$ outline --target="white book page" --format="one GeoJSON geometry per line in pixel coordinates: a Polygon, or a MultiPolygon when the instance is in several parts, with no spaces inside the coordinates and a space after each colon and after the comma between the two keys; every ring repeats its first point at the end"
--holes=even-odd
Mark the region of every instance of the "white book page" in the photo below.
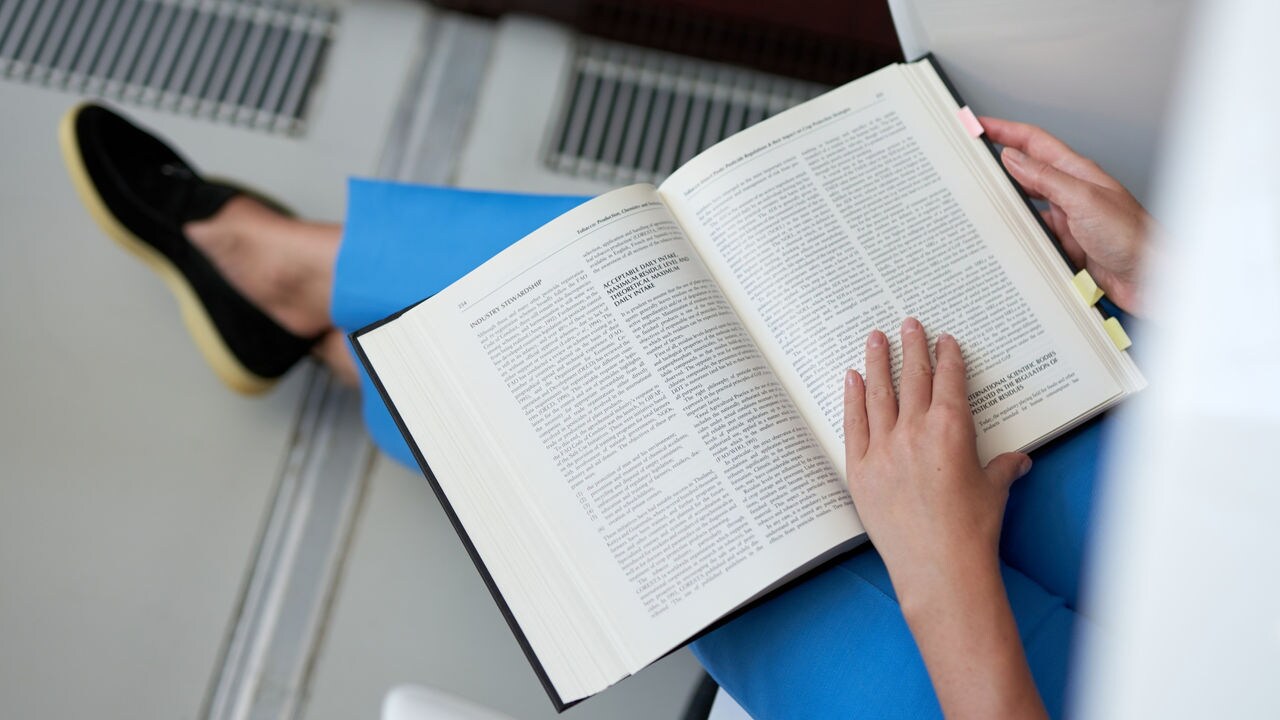
{"type": "Polygon", "coordinates": [[[863,533],[838,473],[652,187],[635,185],[598,198],[548,224],[376,334],[402,335],[395,351],[365,347],[380,377],[516,616],[552,680],[567,701],[604,688],[574,676],[582,665],[614,665],[615,679],[643,667],[807,561],[863,533]],[[601,647],[555,648],[560,625],[595,627],[601,647]],[[579,578],[575,588],[536,581],[547,575],[579,578]]]}
{"type": "Polygon", "coordinates": [[[948,331],[960,341],[970,368],[969,401],[975,413],[980,457],[1031,446],[1071,421],[1117,398],[1122,390],[1019,239],[1016,228],[985,193],[952,138],[940,130],[906,79],[903,66],[891,66],[749,129],[703,153],[672,175],[659,189],[835,462],[843,470],[842,379],[844,368],[863,368],[865,337],[875,327],[885,331],[898,352],[897,329],[906,315],[918,316],[931,336],[948,331]]]}

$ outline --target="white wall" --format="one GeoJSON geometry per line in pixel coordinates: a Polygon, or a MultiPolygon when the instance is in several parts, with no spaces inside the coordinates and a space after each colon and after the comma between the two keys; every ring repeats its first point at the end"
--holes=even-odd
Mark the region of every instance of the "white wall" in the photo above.
{"type": "Polygon", "coordinates": [[[1039,124],[1095,160],[1146,202],[1150,194],[1150,177],[1168,100],[1179,66],[1180,49],[1191,0],[889,0],[908,59],[932,50],[967,102],[979,113],[1039,124]]]}

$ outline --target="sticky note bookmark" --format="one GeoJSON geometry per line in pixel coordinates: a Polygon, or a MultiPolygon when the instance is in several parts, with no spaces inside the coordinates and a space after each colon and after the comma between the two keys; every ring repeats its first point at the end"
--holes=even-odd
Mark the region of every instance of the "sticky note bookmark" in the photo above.
{"type": "Polygon", "coordinates": [[[1104,291],[1099,288],[1096,283],[1087,270],[1081,270],[1074,277],[1072,282],[1080,295],[1089,306],[1095,305],[1104,295],[1104,291]]]}
{"type": "Polygon", "coordinates": [[[970,107],[966,105],[957,111],[957,116],[959,120],[971,137],[976,138],[981,136],[985,131],[970,107]]]}
{"type": "Polygon", "coordinates": [[[1110,317],[1105,320],[1103,324],[1106,331],[1118,350],[1124,351],[1131,346],[1132,342],[1116,317],[1110,317]]]}

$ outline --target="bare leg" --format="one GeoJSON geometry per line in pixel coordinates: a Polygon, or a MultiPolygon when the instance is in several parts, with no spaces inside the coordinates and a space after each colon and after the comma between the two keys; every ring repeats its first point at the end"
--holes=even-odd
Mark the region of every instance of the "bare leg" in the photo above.
{"type": "Polygon", "coordinates": [[[359,383],[359,374],[354,360],[349,349],[345,335],[340,331],[331,329],[313,349],[312,354],[327,366],[338,380],[349,387],[356,387],[359,383]]]}
{"type": "Polygon", "coordinates": [[[183,229],[194,245],[202,251],[235,288],[281,326],[298,336],[309,337],[328,331],[312,352],[344,382],[354,385],[357,380],[356,369],[340,332],[333,329],[329,309],[333,288],[334,270],[342,231],[339,225],[307,222],[284,216],[245,196],[239,196],[227,202],[219,212],[208,219],[187,224],[183,229]]]}
{"type": "Polygon", "coordinates": [[[248,197],[238,196],[227,202],[219,212],[209,219],[187,224],[183,229],[194,245],[202,251],[237,290],[287,330],[302,337],[317,335],[331,326],[328,306],[333,284],[333,273],[341,232],[340,226],[310,223],[282,216],[248,197]]]}

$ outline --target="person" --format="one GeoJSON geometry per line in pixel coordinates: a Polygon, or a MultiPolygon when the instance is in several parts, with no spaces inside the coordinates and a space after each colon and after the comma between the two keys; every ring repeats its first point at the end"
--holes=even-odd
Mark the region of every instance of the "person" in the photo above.
{"type": "MultiPolygon", "coordinates": [[[[696,640],[692,651],[721,686],[754,717],[1037,717],[1064,713],[1072,639],[1089,621],[1078,613],[1079,577],[1105,421],[1093,421],[1037,451],[1037,460],[1011,452],[980,466],[965,388],[964,360],[957,340],[940,333],[931,354],[921,322],[907,317],[899,330],[903,348],[900,393],[892,385],[888,337],[877,329],[867,339],[866,368],[845,373],[845,422],[848,486],[872,543],[696,640]]],[[[208,182],[170,146],[106,108],[90,104],[73,108],[64,119],[60,137],[74,186],[106,232],[162,275],[174,292],[196,344],[226,384],[243,392],[262,392],[301,358],[311,353],[348,384],[366,383],[366,422],[375,441],[394,458],[414,465],[404,442],[348,350],[343,335],[428,296],[517,239],[580,202],[582,198],[499,194],[353,180],[345,226],[307,222],[243,188],[208,182]]],[[[1041,215],[1073,263],[1088,270],[1118,307],[1138,313],[1144,304],[1142,271],[1153,221],[1133,196],[1099,167],[1038,127],[992,118],[980,119],[992,141],[1004,146],[1000,159],[1016,181],[1046,206],[1041,215]]]]}

